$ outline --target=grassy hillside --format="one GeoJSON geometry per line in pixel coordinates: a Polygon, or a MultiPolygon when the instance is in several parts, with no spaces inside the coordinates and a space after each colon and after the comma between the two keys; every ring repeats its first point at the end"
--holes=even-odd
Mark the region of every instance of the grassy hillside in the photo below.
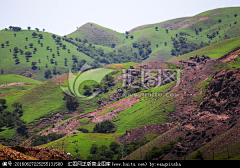
{"type": "Polygon", "coordinates": [[[23,30],[19,32],[16,32],[12,30],[2,30],[0,33],[0,44],[4,44],[4,47],[0,47],[0,61],[1,69],[3,70],[3,74],[20,74],[31,75],[32,78],[43,81],[47,79],[44,78],[44,73],[48,68],[52,71],[55,65],[57,70],[61,71],[61,73],[65,72],[73,65],[72,59],[72,55],[76,55],[79,61],[83,59],[87,61],[89,64],[93,62],[93,59],[82,53],[76,50],[77,47],[70,44],[62,40],[61,39],[62,46],[66,44],[66,48],[64,49],[57,44],[53,38],[51,33],[44,32],[38,31],[40,32],[29,30],[23,30]],[[41,40],[39,36],[33,37],[32,34],[33,32],[44,35],[41,40]],[[31,56],[28,56],[29,60],[26,60],[25,52],[32,52],[31,56]],[[35,68],[32,68],[32,62],[36,62],[35,68]],[[67,60],[67,66],[65,66],[65,57],[67,60]],[[19,63],[14,62],[18,57],[19,63]],[[33,45],[31,48],[29,45],[31,42],[33,45]],[[14,51],[15,46],[19,50],[14,51]],[[24,51],[21,55],[20,49],[24,51]],[[34,48],[37,49],[34,55],[34,48]],[[9,41],[8,45],[7,46],[6,41],[9,41]],[[47,51],[47,46],[50,48],[47,51]],[[18,54],[15,56],[12,54],[18,54]],[[40,41],[38,44],[38,39],[40,41]],[[53,60],[51,64],[51,59],[53,60]],[[13,35],[16,34],[16,37],[13,35]],[[27,40],[24,38],[28,38],[27,40]]]}
{"type": "Polygon", "coordinates": [[[76,151],[73,149],[78,147],[79,151],[80,158],[85,159],[87,159],[88,156],[90,156],[90,149],[92,145],[92,144],[96,143],[99,147],[102,145],[106,145],[107,147],[111,144],[110,143],[115,141],[114,139],[121,134],[110,134],[90,133],[78,133],[80,134],[76,134],[64,137],[58,140],[51,142],[47,144],[42,145],[42,147],[47,147],[61,150],[63,146],[63,148],[64,150],[69,152],[74,155],[77,155],[76,151]]]}
{"type": "Polygon", "coordinates": [[[90,42],[88,43],[99,44],[105,46],[111,47],[111,46],[113,43],[118,45],[122,43],[124,40],[124,35],[115,31],[112,30],[101,26],[94,23],[87,23],[85,24],[72,33],[66,36],[69,38],[81,38],[81,40],[87,39],[90,42]]]}
{"type": "Polygon", "coordinates": [[[172,60],[190,59],[190,56],[200,55],[206,55],[210,57],[211,58],[219,58],[229,52],[238,47],[240,47],[240,37],[234,37],[236,38],[227,39],[217,43],[211,45],[200,49],[187,54],[181,55],[183,56],[173,58],[172,60]]]}
{"type": "Polygon", "coordinates": [[[28,83],[31,84],[29,83],[34,84],[39,84],[43,82],[39,81],[33,79],[18,75],[12,74],[8,74],[10,75],[0,75],[0,85],[9,83],[20,82],[28,83]]]}
{"type": "Polygon", "coordinates": [[[96,42],[101,45],[108,45],[110,48],[112,43],[116,44],[115,48],[117,51],[121,50],[128,55],[132,57],[136,57],[138,61],[145,62],[157,59],[168,60],[195,50],[207,45],[208,44],[213,44],[229,38],[240,36],[240,28],[239,30],[240,18],[239,7],[234,7],[230,8],[223,8],[207,11],[194,16],[174,19],[158,23],[139,26],[129,31],[129,34],[121,34],[92,23],[87,23],[74,32],[67,36],[72,38],[79,37],[88,39],[92,43],[96,42]],[[173,39],[181,43],[180,37],[184,38],[183,45],[173,45],[173,39]],[[147,43],[150,42],[150,46],[151,52],[146,53],[146,47],[142,45],[147,43]],[[137,47],[133,47],[133,43],[137,43],[137,47]],[[144,49],[144,52],[141,52],[140,49],[144,49]],[[106,44],[106,39],[110,43],[106,44]],[[235,14],[239,14],[236,17],[235,14]],[[176,50],[173,53],[172,50],[176,50]]]}

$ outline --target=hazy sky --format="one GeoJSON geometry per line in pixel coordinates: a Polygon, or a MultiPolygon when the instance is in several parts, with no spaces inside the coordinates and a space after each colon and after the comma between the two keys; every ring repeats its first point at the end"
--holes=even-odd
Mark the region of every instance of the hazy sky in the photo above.
{"type": "Polygon", "coordinates": [[[240,0],[161,0],[0,0],[0,29],[13,25],[21,27],[25,30],[29,25],[33,29],[38,28],[42,30],[44,28],[46,31],[60,35],[66,35],[76,30],[76,27],[79,27],[88,22],[92,22],[119,32],[124,32],[140,25],[156,23],[175,18],[190,16],[192,16],[205,11],[217,8],[240,6],[240,0]]]}

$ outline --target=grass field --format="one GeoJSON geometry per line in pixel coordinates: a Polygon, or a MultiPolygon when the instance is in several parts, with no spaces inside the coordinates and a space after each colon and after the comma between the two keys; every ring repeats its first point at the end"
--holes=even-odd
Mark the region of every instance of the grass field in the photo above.
{"type": "Polygon", "coordinates": [[[71,136],[64,137],[55,141],[51,142],[47,144],[41,145],[43,147],[48,147],[54,149],[59,149],[61,150],[63,146],[64,151],[65,150],[74,155],[78,155],[77,154],[74,149],[76,147],[78,147],[80,156],[80,158],[85,159],[87,159],[88,156],[90,156],[90,151],[91,145],[95,142],[99,147],[102,145],[107,145],[105,146],[109,147],[110,143],[115,141],[114,139],[122,134],[110,134],[90,133],[78,133],[80,134],[69,135],[71,136]]]}
{"type": "Polygon", "coordinates": [[[13,74],[9,74],[7,75],[0,75],[0,85],[10,83],[18,82],[22,82],[30,84],[39,84],[43,82],[39,81],[33,79],[18,75],[13,74]]]}
{"type": "Polygon", "coordinates": [[[19,32],[0,30],[0,44],[5,43],[4,48],[0,47],[0,61],[1,69],[3,69],[5,75],[10,73],[15,74],[20,74],[24,72],[29,71],[36,75],[35,76],[34,79],[45,81],[44,75],[44,71],[48,69],[52,70],[54,66],[62,72],[66,72],[72,65],[72,55],[76,55],[79,61],[84,58],[89,64],[93,62],[93,59],[86,55],[82,53],[77,51],[77,47],[66,42],[62,40],[61,42],[66,45],[66,49],[64,49],[58,45],[52,37],[52,33],[42,32],[36,32],[43,35],[43,39],[36,38],[32,37],[32,33],[37,31],[27,30],[23,30],[19,32]],[[15,64],[15,59],[13,55],[15,53],[14,50],[15,47],[18,47],[18,51],[21,49],[25,52],[22,54],[16,51],[17,57],[20,61],[20,64],[15,64]],[[32,53],[31,57],[29,57],[29,61],[27,63],[24,53],[28,51],[32,53]],[[39,67],[35,70],[33,70],[31,64],[33,62],[37,62],[36,66],[39,67]],[[52,59],[57,62],[57,66],[55,63],[51,64],[51,60],[52,59]],[[35,54],[33,54],[34,47],[38,49],[35,54]],[[65,57],[68,61],[67,66],[65,66],[65,57]],[[40,40],[40,43],[43,43],[43,48],[39,43],[38,45],[38,40],[40,40]],[[33,46],[32,48],[28,45],[33,42],[33,46]],[[9,45],[5,45],[6,41],[9,41],[9,45]],[[24,38],[28,37],[27,42],[24,38]],[[49,50],[46,49],[47,46],[49,46],[49,50]],[[49,66],[46,69],[46,63],[49,66]],[[58,57],[57,51],[59,51],[59,55],[58,57]],[[55,54],[54,59],[52,54],[55,54]],[[16,37],[13,35],[16,34],[16,37]],[[24,47],[27,46],[27,49],[24,47]],[[59,47],[59,50],[56,48],[59,47]],[[67,50],[70,49],[70,52],[67,50]],[[47,58],[48,55],[48,60],[47,58]],[[39,69],[40,66],[40,71],[39,69]]]}
{"type": "Polygon", "coordinates": [[[240,47],[240,37],[236,37],[236,38],[227,39],[217,43],[211,45],[200,49],[187,54],[183,55],[182,56],[173,58],[172,60],[176,60],[187,59],[191,56],[199,55],[200,56],[205,55],[210,57],[211,58],[219,58],[229,52],[238,47],[240,47]]]}

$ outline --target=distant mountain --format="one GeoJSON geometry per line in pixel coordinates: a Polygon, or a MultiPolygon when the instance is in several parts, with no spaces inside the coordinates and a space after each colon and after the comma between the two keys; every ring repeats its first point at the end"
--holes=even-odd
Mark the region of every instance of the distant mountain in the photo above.
{"type": "Polygon", "coordinates": [[[128,31],[129,34],[122,34],[95,24],[93,23],[87,23],[67,36],[73,38],[77,37],[82,38],[86,38],[91,43],[112,47],[118,51],[126,53],[126,55],[136,57],[139,62],[144,62],[157,59],[168,60],[179,55],[182,55],[203,47],[209,44],[211,44],[230,38],[240,36],[240,31],[239,27],[240,21],[240,7],[231,7],[227,8],[221,8],[207,11],[191,17],[186,17],[174,19],[158,23],[139,26],[128,31]]]}

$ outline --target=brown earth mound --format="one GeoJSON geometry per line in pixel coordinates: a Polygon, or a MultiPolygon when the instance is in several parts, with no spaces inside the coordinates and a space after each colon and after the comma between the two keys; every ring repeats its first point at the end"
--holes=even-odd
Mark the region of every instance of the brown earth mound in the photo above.
{"type": "Polygon", "coordinates": [[[29,147],[13,146],[8,147],[10,148],[17,151],[29,156],[31,156],[41,160],[66,160],[66,152],[61,151],[54,149],[53,150],[48,148],[34,147],[29,147]]]}
{"type": "Polygon", "coordinates": [[[30,147],[12,146],[4,146],[0,145],[0,160],[39,160],[66,160],[67,156],[67,153],[65,152],[53,149],[37,147],[30,147]]]}

